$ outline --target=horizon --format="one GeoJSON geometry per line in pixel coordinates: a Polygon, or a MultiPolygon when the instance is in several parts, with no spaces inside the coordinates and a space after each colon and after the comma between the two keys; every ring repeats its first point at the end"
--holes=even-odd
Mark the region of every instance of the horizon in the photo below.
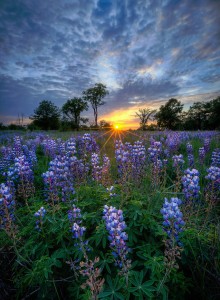
{"type": "MultiPolygon", "coordinates": [[[[6,124],[15,123],[19,115],[23,115],[25,123],[29,123],[29,118],[42,100],[50,100],[60,108],[68,99],[81,96],[83,91],[99,82],[105,84],[110,94],[104,98],[106,104],[98,108],[98,119],[119,124],[125,128],[139,128],[138,119],[134,117],[134,113],[140,108],[147,107],[157,109],[171,98],[176,98],[184,104],[184,109],[188,109],[194,102],[211,100],[220,95],[220,47],[219,40],[220,30],[219,21],[220,1],[209,0],[195,1],[178,1],[170,0],[161,2],[153,1],[125,1],[95,0],[67,1],[61,2],[56,0],[50,3],[40,0],[36,8],[32,1],[22,0],[17,3],[11,0],[0,5],[1,32],[0,54],[2,58],[0,72],[0,122],[6,124]]],[[[90,107],[89,112],[85,112],[81,115],[93,122],[93,115],[90,107]]]]}

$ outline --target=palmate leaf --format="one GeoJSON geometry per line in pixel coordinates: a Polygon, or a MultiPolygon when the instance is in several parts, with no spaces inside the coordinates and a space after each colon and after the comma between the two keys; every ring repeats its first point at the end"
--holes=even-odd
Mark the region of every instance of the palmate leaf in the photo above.
{"type": "Polygon", "coordinates": [[[113,279],[109,276],[107,276],[107,280],[106,280],[108,285],[104,290],[104,291],[99,294],[99,299],[103,299],[120,300],[124,300],[125,298],[121,292],[120,291],[124,286],[124,281],[121,277],[120,280],[117,276],[116,278],[112,280],[113,279]]]}
{"type": "Polygon", "coordinates": [[[155,281],[151,280],[143,282],[144,278],[144,272],[142,271],[140,272],[132,272],[133,275],[129,280],[132,285],[128,290],[134,295],[138,297],[140,298],[138,299],[146,299],[146,296],[150,298],[153,296],[153,293],[151,293],[157,289],[153,286],[154,282],[155,281]]]}
{"type": "Polygon", "coordinates": [[[98,263],[97,262],[97,266],[99,266],[101,270],[104,270],[105,267],[106,269],[107,270],[109,274],[111,274],[111,270],[109,264],[113,263],[114,259],[113,259],[112,255],[100,253],[99,258],[100,256],[100,259],[98,263]]]}
{"type": "Polygon", "coordinates": [[[102,243],[102,247],[105,249],[106,248],[107,240],[107,233],[105,228],[105,224],[103,223],[100,224],[100,225],[96,227],[96,230],[95,234],[91,239],[92,242],[95,242],[95,245],[98,246],[102,243]]]}

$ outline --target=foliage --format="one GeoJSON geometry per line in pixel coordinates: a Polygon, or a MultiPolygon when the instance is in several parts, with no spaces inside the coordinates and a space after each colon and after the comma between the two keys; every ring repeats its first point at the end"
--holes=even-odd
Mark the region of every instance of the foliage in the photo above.
{"type": "Polygon", "coordinates": [[[157,120],[159,128],[160,127],[169,129],[173,130],[177,129],[181,122],[181,115],[183,108],[183,104],[179,101],[177,99],[171,98],[166,104],[161,106],[155,117],[157,120]]]}
{"type": "Polygon", "coordinates": [[[95,122],[95,126],[98,127],[98,107],[105,104],[105,103],[103,100],[104,97],[109,93],[105,85],[101,83],[96,83],[94,87],[90,88],[85,91],[83,91],[83,97],[85,101],[90,102],[90,105],[91,103],[94,114],[95,122]]]}
{"type": "Polygon", "coordinates": [[[79,130],[80,120],[81,120],[80,116],[83,111],[88,109],[88,104],[81,98],[74,97],[74,98],[67,101],[62,107],[62,111],[65,117],[67,117],[70,122],[71,122],[72,128],[72,129],[77,128],[75,129],[79,130]]]}
{"type": "Polygon", "coordinates": [[[113,125],[111,123],[104,120],[101,120],[99,123],[100,128],[103,129],[107,129],[108,130],[113,128],[113,125]]]}
{"type": "MultiPolygon", "coordinates": [[[[0,272],[1,284],[0,298],[7,300],[14,299],[138,299],[218,299],[220,270],[220,245],[219,241],[220,213],[219,201],[220,197],[218,177],[208,174],[211,165],[219,177],[220,147],[218,132],[123,132],[116,148],[117,131],[110,139],[112,132],[95,132],[90,134],[50,133],[26,133],[21,136],[2,133],[0,151],[0,176],[2,184],[0,191],[0,244],[1,266],[0,272]],[[18,179],[13,171],[24,154],[34,175],[35,191],[24,200],[19,192],[18,179]],[[200,188],[194,197],[192,191],[186,195],[184,182],[189,165],[187,155],[187,142],[192,145],[191,151],[194,156],[194,171],[187,185],[193,192],[198,182],[200,188]],[[102,162],[96,166],[101,178],[107,173],[108,181],[94,180],[94,153],[102,162]],[[119,258],[129,260],[129,266],[126,273],[119,263],[119,258]],[[202,165],[200,162],[199,151],[200,147],[204,147],[205,155],[202,165]],[[45,183],[42,175],[49,172],[50,190],[45,183]],[[107,218],[103,218],[103,208],[112,208],[107,218]],[[54,198],[48,198],[48,191],[53,192],[55,188],[59,190],[59,194],[53,193],[54,198]],[[110,158],[110,168],[104,165],[105,154],[110,158]],[[35,163],[31,160],[35,151],[37,158],[35,163]],[[120,251],[126,244],[126,251],[120,251]],[[14,184],[9,184],[9,176],[14,184]]],[[[22,170],[27,172],[27,167],[25,163],[22,170]]]]}
{"type": "Polygon", "coordinates": [[[142,108],[144,109],[139,109],[138,112],[135,113],[135,117],[136,115],[140,120],[140,127],[142,130],[146,130],[147,128],[147,124],[148,120],[149,120],[153,119],[154,115],[156,112],[156,110],[154,110],[147,108],[142,108]]]}
{"type": "Polygon", "coordinates": [[[34,114],[34,115],[30,117],[31,121],[32,119],[34,124],[35,125],[41,129],[44,130],[54,129],[58,129],[59,127],[59,119],[60,113],[58,107],[55,106],[52,102],[47,100],[44,100],[40,102],[39,106],[35,109],[34,114]]]}

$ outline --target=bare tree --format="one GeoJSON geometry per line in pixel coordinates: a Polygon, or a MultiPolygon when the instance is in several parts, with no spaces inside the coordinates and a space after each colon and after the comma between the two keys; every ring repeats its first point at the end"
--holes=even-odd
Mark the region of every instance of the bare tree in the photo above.
{"type": "Polygon", "coordinates": [[[135,112],[135,116],[139,118],[140,120],[140,127],[142,130],[146,130],[146,126],[148,121],[153,119],[154,117],[155,112],[156,114],[156,110],[154,110],[147,108],[142,108],[144,109],[139,109],[138,112],[135,112]]]}

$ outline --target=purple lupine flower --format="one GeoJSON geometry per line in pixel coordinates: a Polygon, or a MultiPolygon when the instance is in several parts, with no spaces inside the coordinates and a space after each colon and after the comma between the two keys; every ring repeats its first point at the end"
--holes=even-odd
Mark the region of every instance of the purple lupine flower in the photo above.
{"type": "Polygon", "coordinates": [[[13,193],[9,185],[2,183],[0,185],[0,229],[4,229],[10,236],[12,235],[14,226],[13,224],[15,220],[14,211],[15,213],[15,201],[13,195],[13,193]]]}
{"type": "Polygon", "coordinates": [[[116,192],[115,194],[114,192],[114,188],[115,190],[114,186],[111,186],[108,188],[105,189],[109,192],[109,195],[111,198],[117,196],[116,192]]]}
{"type": "Polygon", "coordinates": [[[188,141],[186,145],[187,153],[188,154],[192,154],[193,152],[193,148],[192,143],[191,145],[188,141]]]}
{"type": "Polygon", "coordinates": [[[208,187],[208,192],[211,192],[211,197],[214,198],[219,199],[220,185],[220,169],[219,167],[211,166],[211,167],[207,169],[208,175],[204,177],[210,181],[210,185],[208,187]]]}
{"type": "Polygon", "coordinates": [[[93,153],[91,157],[92,176],[95,181],[100,182],[102,178],[102,168],[100,164],[100,158],[98,154],[97,153],[93,153]]]}
{"type": "Polygon", "coordinates": [[[74,205],[73,205],[71,210],[68,211],[68,218],[70,222],[71,226],[71,231],[73,235],[73,239],[77,239],[79,241],[74,244],[74,246],[75,246],[81,251],[83,252],[84,256],[86,256],[86,252],[91,250],[90,249],[88,246],[88,240],[83,241],[84,234],[86,230],[87,229],[83,226],[81,226],[82,220],[81,210],[74,205]]]}
{"type": "Polygon", "coordinates": [[[45,216],[46,212],[46,209],[43,207],[42,207],[33,215],[37,218],[36,220],[36,224],[35,228],[39,231],[43,230],[42,229],[43,224],[43,220],[45,216]]]}
{"type": "Polygon", "coordinates": [[[204,147],[206,154],[208,152],[210,148],[210,144],[211,142],[210,138],[205,138],[204,143],[204,147]]]}
{"type": "Polygon", "coordinates": [[[144,172],[146,160],[146,150],[142,142],[140,141],[136,141],[131,149],[131,154],[132,172],[132,177],[137,179],[138,181],[144,174],[144,172]]]}
{"type": "Polygon", "coordinates": [[[14,160],[17,157],[19,157],[23,155],[22,144],[21,137],[19,136],[15,136],[14,139],[14,141],[12,149],[12,153],[14,160]]]}
{"type": "Polygon", "coordinates": [[[211,162],[211,165],[216,167],[220,167],[220,148],[218,148],[216,149],[212,152],[211,162]]]}
{"type": "Polygon", "coordinates": [[[194,155],[192,154],[188,154],[188,163],[190,168],[192,168],[194,165],[194,155]]]}
{"type": "Polygon", "coordinates": [[[186,201],[196,199],[199,197],[200,186],[199,185],[199,174],[198,170],[194,169],[188,169],[184,171],[185,175],[182,178],[183,190],[185,197],[186,201]]]}
{"type": "Polygon", "coordinates": [[[76,142],[75,138],[71,138],[67,140],[66,143],[66,155],[72,156],[76,154],[76,142]]]}
{"type": "Polygon", "coordinates": [[[91,134],[87,133],[77,139],[78,148],[78,152],[81,158],[86,159],[93,153],[97,152],[99,149],[99,148],[94,138],[91,134]]]}
{"type": "Polygon", "coordinates": [[[148,153],[150,160],[150,161],[154,162],[158,160],[158,158],[159,160],[162,153],[162,143],[158,141],[153,141],[152,140],[151,145],[148,149],[148,153]]]}
{"type": "Polygon", "coordinates": [[[74,181],[75,182],[79,184],[83,183],[86,179],[89,172],[89,168],[88,164],[84,163],[83,160],[76,158],[78,157],[72,156],[70,157],[69,158],[69,171],[74,181]]]}
{"type": "Polygon", "coordinates": [[[172,157],[173,161],[173,167],[177,168],[176,167],[182,168],[183,165],[185,161],[184,162],[183,155],[181,154],[179,155],[175,155],[172,157]]]}
{"type": "Polygon", "coordinates": [[[57,153],[57,143],[54,139],[47,137],[47,139],[45,139],[42,143],[44,154],[48,156],[53,159],[53,157],[54,159],[57,153]]]}
{"type": "Polygon", "coordinates": [[[204,162],[205,156],[206,154],[205,149],[206,148],[202,147],[200,148],[199,149],[199,160],[201,164],[204,162]]]}
{"type": "Polygon", "coordinates": [[[126,225],[124,221],[123,214],[122,210],[118,210],[114,207],[105,205],[104,207],[103,214],[104,214],[103,219],[104,219],[106,224],[106,228],[109,233],[108,240],[109,238],[110,243],[110,247],[111,247],[113,251],[112,253],[116,261],[116,265],[120,267],[120,268],[124,267],[125,264],[126,266],[127,257],[129,250],[126,244],[128,237],[125,231],[126,227],[126,225]]]}
{"type": "Polygon", "coordinates": [[[56,202],[69,200],[75,192],[73,185],[73,174],[71,174],[69,166],[70,166],[69,156],[57,156],[55,159],[50,162],[50,166],[48,171],[42,174],[46,190],[47,198],[47,200],[51,200],[53,204],[56,202]]]}
{"type": "Polygon", "coordinates": [[[162,215],[164,220],[163,223],[163,228],[165,232],[166,232],[170,239],[174,239],[179,245],[179,233],[183,231],[183,225],[184,227],[185,223],[183,220],[183,215],[179,208],[180,204],[182,203],[180,199],[176,198],[172,198],[171,197],[170,202],[166,197],[164,201],[163,207],[160,211],[162,215]]]}
{"type": "Polygon", "coordinates": [[[28,197],[29,197],[34,194],[35,190],[34,183],[34,174],[28,161],[25,155],[22,155],[22,156],[15,158],[15,161],[13,166],[9,168],[8,172],[7,173],[7,177],[9,181],[13,181],[16,187],[17,187],[17,191],[20,197],[25,199],[27,205],[28,205],[27,201],[28,197]]]}
{"type": "Polygon", "coordinates": [[[124,144],[120,141],[116,140],[115,145],[115,155],[118,168],[119,176],[120,174],[121,179],[126,181],[131,179],[136,181],[140,181],[144,174],[144,170],[146,162],[146,150],[142,142],[140,141],[136,141],[133,145],[127,142],[124,144]]]}

